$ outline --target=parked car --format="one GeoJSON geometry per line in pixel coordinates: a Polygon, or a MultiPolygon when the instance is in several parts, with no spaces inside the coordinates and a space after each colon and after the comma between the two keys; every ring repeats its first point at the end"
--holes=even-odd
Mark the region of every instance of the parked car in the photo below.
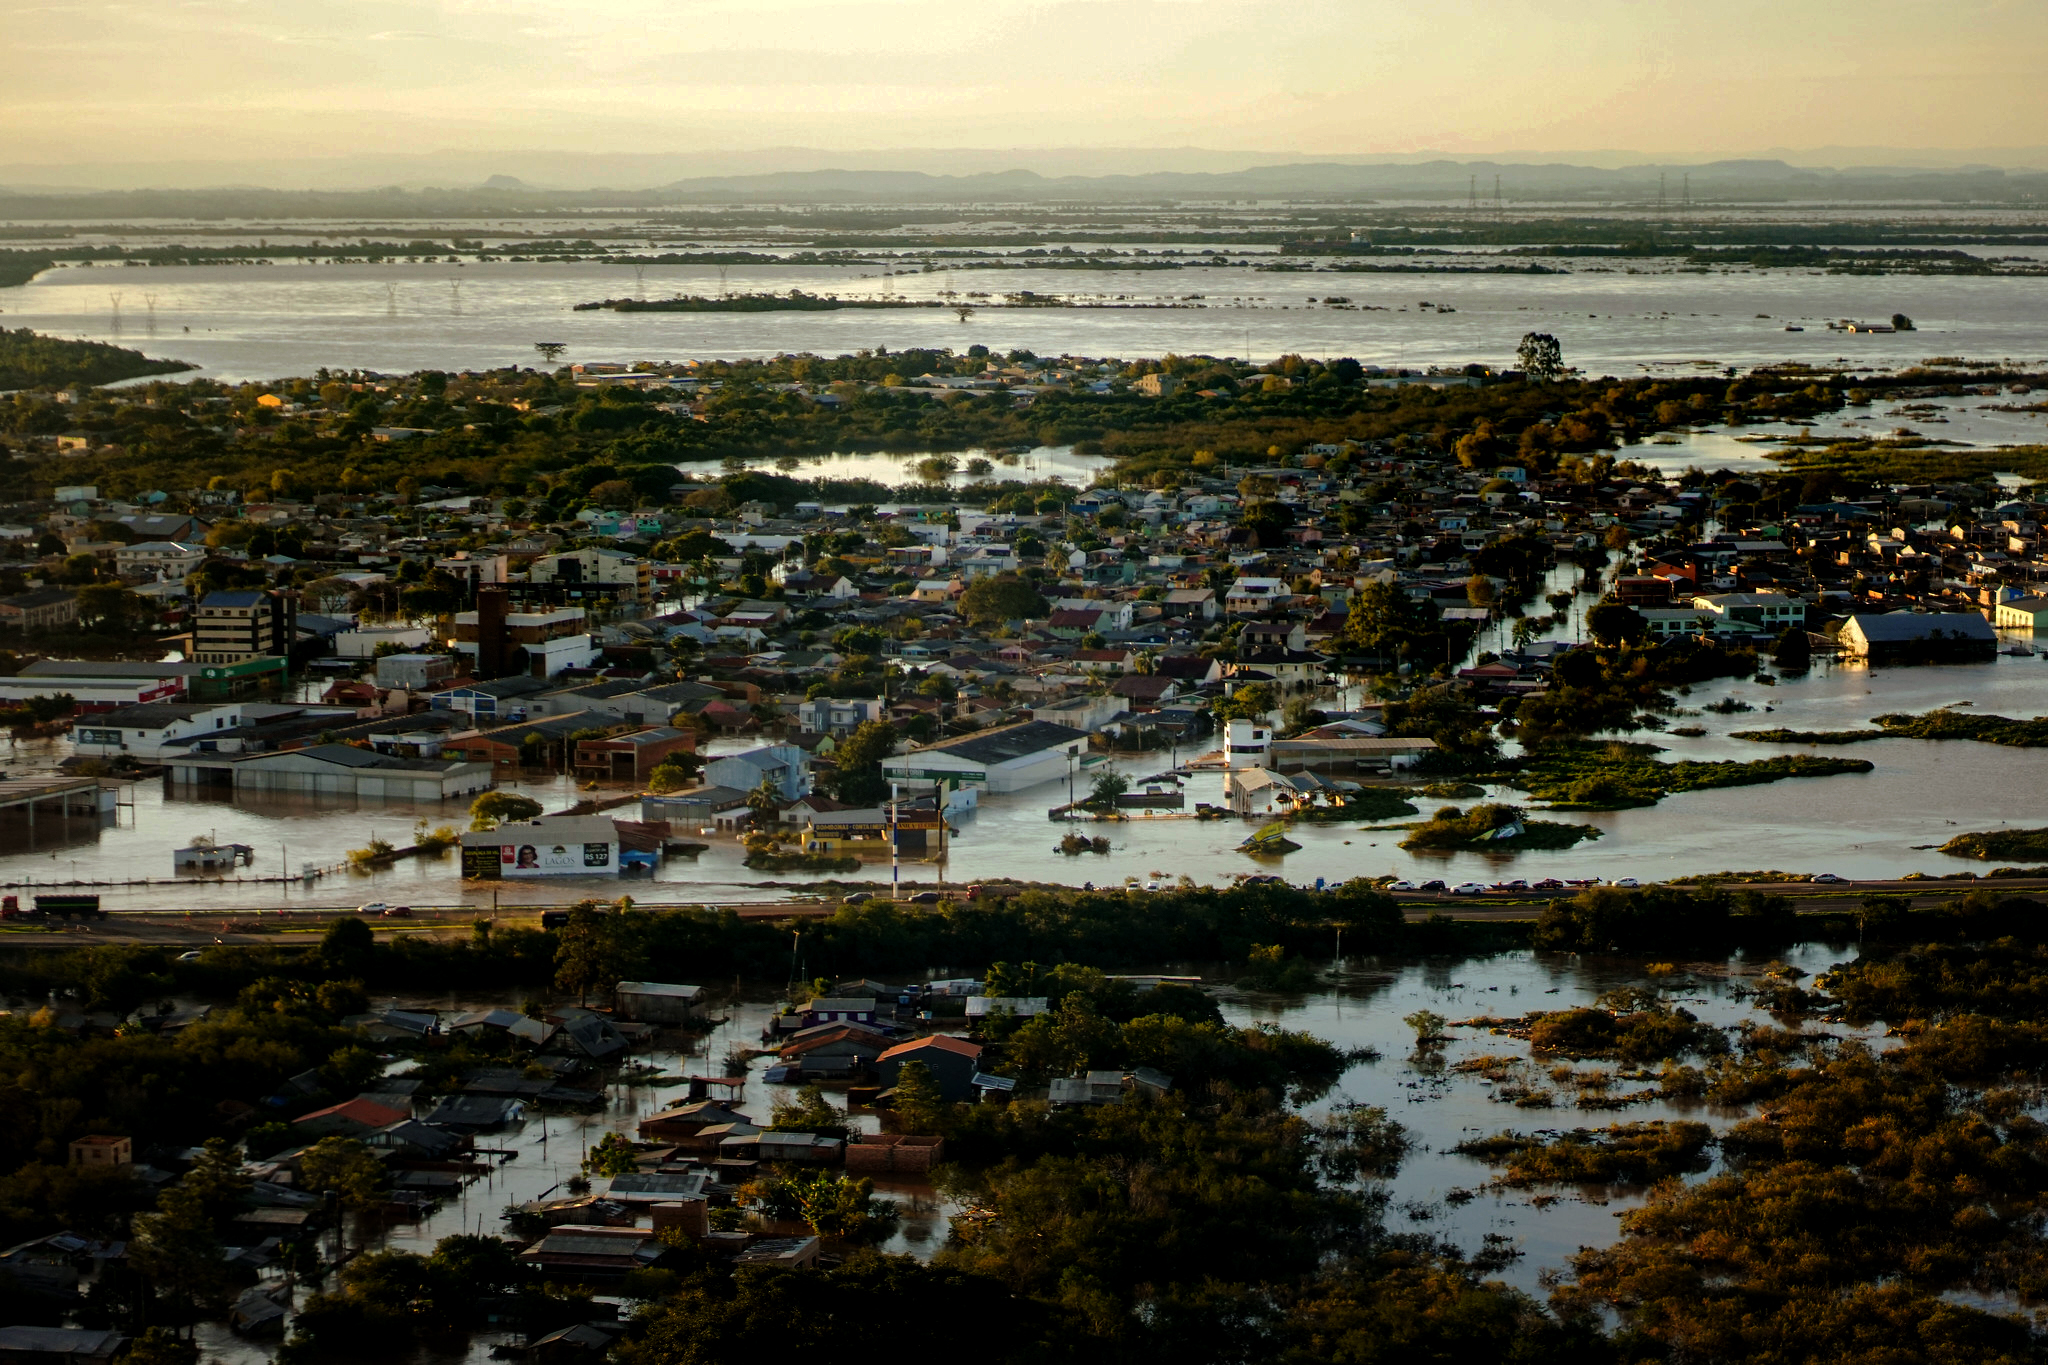
{"type": "Polygon", "coordinates": [[[200,950],[191,950],[177,955],[176,960],[182,962],[195,961],[200,959],[202,955],[200,950]]]}
{"type": "Polygon", "coordinates": [[[1488,888],[1481,884],[1473,882],[1464,882],[1453,888],[1451,894],[1462,896],[1475,896],[1485,894],[1488,888]]]}
{"type": "Polygon", "coordinates": [[[1406,880],[1395,880],[1387,885],[1386,890],[1393,892],[1411,892],[1418,889],[1413,882],[1406,880]]]}
{"type": "Polygon", "coordinates": [[[1565,882],[1555,878],[1542,878],[1530,884],[1530,889],[1538,891],[1553,891],[1565,889],[1565,882]]]}
{"type": "Polygon", "coordinates": [[[1618,888],[1638,888],[1641,884],[1637,879],[1630,877],[1624,877],[1614,880],[1611,884],[1618,888]]]}
{"type": "Polygon", "coordinates": [[[1522,878],[1493,884],[1492,890],[1499,892],[1511,892],[1524,891],[1529,889],[1528,883],[1522,878]]]}
{"type": "Polygon", "coordinates": [[[1446,891],[1446,883],[1438,878],[1423,881],[1419,886],[1419,890],[1426,893],[1442,893],[1446,891]]]}
{"type": "Polygon", "coordinates": [[[1149,880],[1144,885],[1144,889],[1149,892],[1155,892],[1161,889],[1161,884],[1155,880],[1149,880]]]}
{"type": "Polygon", "coordinates": [[[1811,879],[1812,883],[1823,884],[1846,884],[1847,879],[1831,873],[1815,874],[1811,879]]]}
{"type": "Polygon", "coordinates": [[[910,903],[919,904],[936,904],[943,898],[937,891],[924,891],[912,895],[909,899],[910,903]]]}

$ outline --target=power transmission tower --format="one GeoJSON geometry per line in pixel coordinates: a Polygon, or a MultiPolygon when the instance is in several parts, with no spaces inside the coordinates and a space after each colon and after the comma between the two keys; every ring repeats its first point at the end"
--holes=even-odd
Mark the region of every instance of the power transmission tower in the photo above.
{"type": "Polygon", "coordinates": [[[636,297],[645,299],[644,283],[646,265],[634,265],[633,269],[636,277],[636,297]]]}
{"type": "Polygon", "coordinates": [[[1469,190],[1468,211],[1476,215],[1477,200],[1476,195],[1476,174],[1469,176],[1469,190]]]}
{"type": "Polygon", "coordinates": [[[396,298],[397,294],[397,282],[387,282],[385,286],[387,297],[387,318],[397,318],[396,298]]]}
{"type": "Polygon", "coordinates": [[[111,330],[113,334],[118,335],[122,332],[122,322],[121,307],[122,293],[118,291],[108,291],[111,305],[111,330]]]}
{"type": "Polygon", "coordinates": [[[143,297],[146,310],[146,329],[148,336],[154,338],[156,334],[156,305],[158,296],[153,293],[145,293],[143,297]]]}
{"type": "Polygon", "coordinates": [[[460,315],[462,311],[460,298],[461,280],[449,280],[449,284],[451,292],[451,314],[460,315]]]}

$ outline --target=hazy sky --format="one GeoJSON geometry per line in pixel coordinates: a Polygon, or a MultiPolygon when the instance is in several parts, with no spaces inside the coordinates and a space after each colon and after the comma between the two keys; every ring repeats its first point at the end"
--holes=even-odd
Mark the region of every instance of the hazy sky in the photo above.
{"type": "Polygon", "coordinates": [[[894,0],[260,0],[0,0],[0,161],[42,164],[550,148],[661,152],[794,145],[839,149],[914,147],[1199,147],[1334,154],[1626,148],[1660,156],[1696,157],[1826,145],[1983,148],[2041,144],[2048,111],[2048,4],[2033,0],[1335,0],[1294,5],[1244,0],[1013,0],[993,5],[894,0]]]}

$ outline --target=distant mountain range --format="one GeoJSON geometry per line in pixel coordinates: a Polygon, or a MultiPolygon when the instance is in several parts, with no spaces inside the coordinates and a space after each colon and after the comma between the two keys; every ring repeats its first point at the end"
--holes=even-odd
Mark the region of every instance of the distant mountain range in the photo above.
{"type": "Polygon", "coordinates": [[[934,204],[939,203],[1136,203],[1150,200],[1263,199],[1460,203],[1469,200],[1576,205],[1764,202],[2012,204],[2048,200],[2048,172],[1981,165],[1944,168],[1917,166],[1805,167],[1770,159],[1601,167],[1588,165],[1441,159],[1421,162],[1305,161],[1217,171],[1179,169],[1137,174],[1044,174],[1024,169],[952,174],[882,169],[817,169],[697,176],[639,189],[548,189],[504,173],[454,188],[289,190],[240,185],[206,189],[68,190],[40,186],[0,190],[0,217],[35,220],[213,217],[303,218],[358,214],[435,217],[613,208],[629,210],[716,203],[934,204]]]}

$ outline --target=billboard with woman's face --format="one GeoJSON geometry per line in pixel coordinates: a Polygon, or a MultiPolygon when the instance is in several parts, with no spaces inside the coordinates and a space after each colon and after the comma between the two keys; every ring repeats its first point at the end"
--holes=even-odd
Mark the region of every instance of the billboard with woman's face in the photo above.
{"type": "Polygon", "coordinates": [[[607,842],[582,842],[558,843],[538,842],[500,845],[498,851],[500,876],[530,876],[576,874],[604,874],[617,872],[613,845],[607,842]]]}

